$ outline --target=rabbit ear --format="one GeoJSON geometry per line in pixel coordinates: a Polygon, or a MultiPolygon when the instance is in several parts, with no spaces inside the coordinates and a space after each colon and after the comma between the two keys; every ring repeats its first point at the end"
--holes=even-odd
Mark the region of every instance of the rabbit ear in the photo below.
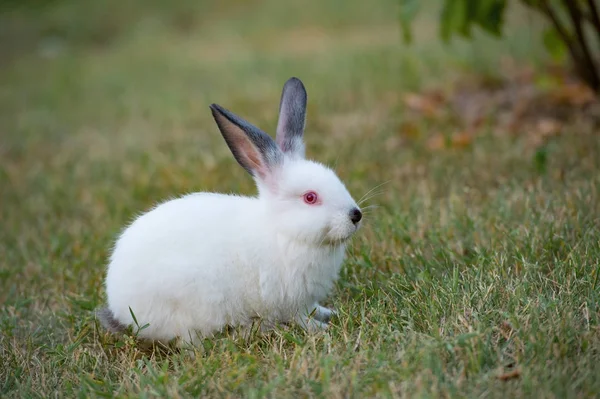
{"type": "Polygon", "coordinates": [[[214,118],[228,146],[239,164],[247,170],[251,175],[265,179],[269,176],[273,169],[283,161],[283,154],[271,137],[258,128],[227,110],[216,104],[210,106],[214,118]]]}
{"type": "Polygon", "coordinates": [[[304,143],[302,138],[305,126],[306,114],[307,94],[304,85],[298,78],[292,77],[285,83],[282,94],[280,105],[279,121],[277,127],[276,140],[279,147],[284,153],[304,159],[305,149],[304,143]]]}

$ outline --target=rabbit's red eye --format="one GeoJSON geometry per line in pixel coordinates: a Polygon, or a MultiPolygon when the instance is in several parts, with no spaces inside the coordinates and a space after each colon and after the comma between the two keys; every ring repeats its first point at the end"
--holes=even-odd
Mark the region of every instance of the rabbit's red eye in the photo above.
{"type": "Polygon", "coordinates": [[[310,192],[305,193],[303,197],[304,197],[304,201],[308,204],[312,205],[317,203],[318,199],[318,194],[312,191],[308,191],[310,192]]]}

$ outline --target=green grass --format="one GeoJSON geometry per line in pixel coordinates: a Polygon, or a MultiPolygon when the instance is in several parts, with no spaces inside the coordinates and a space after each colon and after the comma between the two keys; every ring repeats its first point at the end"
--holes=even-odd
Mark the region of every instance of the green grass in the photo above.
{"type": "Polygon", "coordinates": [[[540,44],[539,23],[528,14],[513,12],[508,37],[500,41],[478,35],[474,41],[444,45],[437,40],[433,11],[415,27],[419,40],[412,48],[401,44],[395,0],[362,1],[316,0],[295,4],[275,0],[227,3],[178,1],[168,7],[160,2],[112,1],[100,2],[63,0],[41,9],[3,10],[0,21],[0,143],[0,397],[110,396],[139,397],[307,397],[441,397],[590,397],[600,395],[600,142],[597,134],[583,133],[576,124],[565,126],[562,133],[533,146],[525,127],[512,135],[495,135],[485,123],[467,148],[428,149],[427,140],[436,133],[450,134],[462,128],[455,120],[434,120],[409,113],[401,99],[407,91],[448,87],[461,76],[498,76],[498,67],[508,56],[519,65],[539,66],[547,60],[540,44]],[[311,336],[291,327],[245,338],[223,334],[207,341],[194,360],[184,354],[145,350],[129,336],[112,337],[101,329],[92,312],[106,300],[102,284],[108,252],[119,230],[137,214],[168,197],[196,190],[254,193],[251,179],[234,161],[211,118],[207,105],[216,101],[273,133],[282,83],[290,76],[302,77],[309,93],[308,155],[334,166],[356,198],[382,183],[362,231],[352,242],[339,283],[328,302],[341,312],[328,332],[311,336]],[[417,126],[418,135],[405,136],[401,127],[407,120],[417,126]],[[516,370],[520,376],[506,381],[498,377],[516,370]]]}

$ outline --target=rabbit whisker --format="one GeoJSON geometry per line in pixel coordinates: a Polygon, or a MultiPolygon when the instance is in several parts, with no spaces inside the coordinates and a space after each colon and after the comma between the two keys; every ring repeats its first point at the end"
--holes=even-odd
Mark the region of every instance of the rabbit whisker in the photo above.
{"type": "Polygon", "coordinates": [[[386,191],[380,190],[379,190],[371,193],[367,196],[362,199],[359,203],[359,205],[364,203],[384,193],[386,191]]]}
{"type": "Polygon", "coordinates": [[[357,202],[359,204],[365,201],[366,200],[365,198],[367,197],[374,191],[391,182],[391,179],[380,184],[375,186],[365,193],[357,202]]]}
{"type": "Polygon", "coordinates": [[[373,205],[369,205],[362,208],[361,209],[362,212],[370,210],[376,209],[380,207],[378,204],[371,204],[373,205]]]}

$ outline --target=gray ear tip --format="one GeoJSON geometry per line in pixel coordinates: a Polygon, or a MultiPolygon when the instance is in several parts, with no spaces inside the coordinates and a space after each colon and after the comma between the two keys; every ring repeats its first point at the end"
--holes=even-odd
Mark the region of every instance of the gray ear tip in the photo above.
{"type": "Polygon", "coordinates": [[[286,82],[284,86],[284,90],[291,89],[298,89],[304,92],[307,92],[303,83],[299,78],[295,77],[290,77],[286,82]]]}
{"type": "Polygon", "coordinates": [[[232,121],[233,117],[233,116],[229,111],[217,104],[212,103],[209,107],[213,116],[217,122],[218,123],[219,123],[218,118],[223,117],[229,120],[230,121],[232,121]]]}

